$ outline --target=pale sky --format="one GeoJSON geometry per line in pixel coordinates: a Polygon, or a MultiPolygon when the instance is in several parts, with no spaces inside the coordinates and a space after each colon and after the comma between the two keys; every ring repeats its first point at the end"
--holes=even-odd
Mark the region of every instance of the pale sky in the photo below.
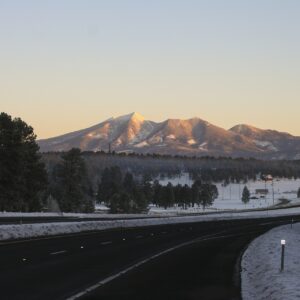
{"type": "Polygon", "coordinates": [[[240,123],[250,124],[261,128],[270,128],[291,133],[300,136],[300,17],[300,0],[141,0],[35,0],[0,0],[0,110],[21,118],[33,126],[39,138],[45,138],[88,127],[111,117],[137,111],[147,119],[159,121],[169,118],[188,118],[197,116],[221,127],[228,128],[240,123]]]}

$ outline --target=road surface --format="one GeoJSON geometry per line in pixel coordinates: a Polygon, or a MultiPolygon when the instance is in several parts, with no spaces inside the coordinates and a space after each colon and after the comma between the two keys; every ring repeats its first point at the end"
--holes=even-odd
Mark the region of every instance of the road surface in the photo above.
{"type": "MultiPolygon", "coordinates": [[[[235,299],[239,299],[240,293],[237,268],[237,261],[241,252],[253,238],[275,226],[289,222],[292,217],[281,217],[272,219],[219,221],[157,226],[77,234],[65,236],[41,238],[27,241],[5,242],[0,243],[0,275],[1,299],[28,299],[32,300],[39,299],[48,300],[70,299],[77,294],[83,295],[82,299],[235,299]],[[79,294],[84,290],[92,286],[98,287],[101,282],[107,283],[87,294],[79,294]],[[147,262],[140,264],[154,255],[158,256],[147,262]],[[131,269],[134,264],[138,264],[137,268],[131,269]],[[118,274],[123,276],[114,278],[118,274]],[[129,271],[122,274],[125,270],[129,271]]],[[[293,216],[294,221],[300,220],[298,216],[293,216]]]]}

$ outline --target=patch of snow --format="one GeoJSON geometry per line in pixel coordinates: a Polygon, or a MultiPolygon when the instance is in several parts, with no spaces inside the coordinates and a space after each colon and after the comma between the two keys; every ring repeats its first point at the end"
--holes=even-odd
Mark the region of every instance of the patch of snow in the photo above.
{"type": "Polygon", "coordinates": [[[204,142],[198,146],[198,149],[204,151],[208,151],[207,146],[208,143],[206,142],[204,142]]]}
{"type": "Polygon", "coordinates": [[[144,121],[139,131],[132,139],[130,143],[131,144],[138,143],[146,140],[151,134],[155,128],[153,124],[152,123],[148,121],[144,121]]]}
{"type": "Polygon", "coordinates": [[[166,136],[167,139],[176,139],[175,135],[173,134],[166,136]]]}
{"type": "Polygon", "coordinates": [[[190,139],[186,142],[190,145],[193,145],[197,143],[194,139],[190,139]]]}
{"type": "Polygon", "coordinates": [[[108,136],[106,134],[96,133],[89,133],[87,136],[90,138],[98,139],[105,138],[108,136]]]}
{"type": "Polygon", "coordinates": [[[133,146],[139,148],[145,147],[149,145],[146,141],[142,141],[144,142],[139,143],[133,146]]]}
{"type": "MultiPolygon", "coordinates": [[[[296,208],[276,210],[262,211],[228,213],[206,214],[196,216],[166,217],[161,217],[138,219],[107,220],[103,221],[66,222],[54,223],[27,224],[17,225],[0,225],[0,240],[5,240],[55,235],[99,230],[103,230],[115,228],[121,228],[140,227],[157,225],[181,223],[200,222],[233,219],[263,218],[268,217],[284,216],[300,214],[300,207],[296,208]]],[[[289,298],[279,298],[282,299],[291,299],[289,298]]],[[[259,298],[251,298],[255,300],[259,298]]]]}
{"type": "Polygon", "coordinates": [[[166,186],[169,182],[173,185],[177,185],[179,184],[183,185],[187,184],[187,185],[191,186],[193,182],[189,175],[190,174],[186,172],[182,172],[180,176],[176,176],[171,178],[169,177],[165,177],[161,179],[162,178],[155,178],[155,180],[158,180],[161,185],[166,186]]]}
{"type": "MultiPolygon", "coordinates": [[[[207,210],[215,210],[238,209],[252,209],[269,207],[280,203],[280,199],[287,199],[292,204],[300,203],[300,199],[297,196],[297,192],[300,185],[300,179],[283,179],[275,178],[272,186],[272,182],[265,182],[261,180],[253,181],[249,181],[246,183],[232,183],[226,186],[221,183],[215,183],[219,193],[218,198],[216,199],[211,207],[207,208],[207,210]],[[249,203],[245,205],[241,200],[244,186],[247,186],[250,192],[251,197],[256,197],[259,199],[250,199],[249,203]],[[263,198],[256,194],[257,189],[268,189],[268,194],[263,198]],[[273,201],[273,190],[274,192],[274,204],[273,201]]],[[[179,176],[170,178],[156,179],[163,185],[167,185],[169,181],[174,185],[180,184],[182,185],[186,184],[190,186],[193,184],[193,180],[190,178],[188,173],[183,173],[179,176]]]]}
{"type": "Polygon", "coordinates": [[[242,259],[242,296],[243,300],[260,300],[267,299],[278,300],[287,299],[291,300],[300,298],[300,253],[299,249],[300,245],[300,224],[293,224],[293,228],[289,225],[281,226],[270,231],[254,240],[245,252],[242,259]],[[284,271],[280,272],[281,252],[281,239],[286,239],[285,256],[285,264],[284,271]]]}
{"type": "Polygon", "coordinates": [[[272,143],[268,141],[264,141],[254,140],[255,144],[258,146],[260,146],[268,149],[274,151],[278,151],[278,150],[272,143]]]}
{"type": "Polygon", "coordinates": [[[117,146],[122,144],[122,140],[119,138],[114,142],[115,143],[113,144],[117,146]]]}
{"type": "Polygon", "coordinates": [[[152,144],[158,144],[163,142],[163,138],[161,136],[155,135],[157,136],[153,136],[153,137],[149,139],[149,142],[152,144]]]}

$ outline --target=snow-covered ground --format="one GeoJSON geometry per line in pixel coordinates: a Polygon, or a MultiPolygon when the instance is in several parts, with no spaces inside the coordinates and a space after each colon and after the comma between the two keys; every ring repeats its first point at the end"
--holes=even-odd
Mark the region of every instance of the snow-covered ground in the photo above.
{"type": "MultiPolygon", "coordinates": [[[[280,199],[285,199],[289,201],[289,204],[300,204],[300,200],[297,196],[297,192],[300,187],[300,179],[291,179],[275,178],[272,184],[272,181],[266,182],[261,180],[253,181],[249,181],[245,184],[232,183],[226,186],[220,183],[216,184],[219,194],[218,198],[216,199],[211,207],[207,208],[207,210],[245,209],[249,209],[269,207],[281,203],[280,199]],[[251,197],[255,197],[259,199],[250,199],[249,203],[245,205],[241,200],[244,186],[247,186],[251,194],[251,197]],[[256,194],[257,189],[268,189],[268,194],[261,198],[262,195],[256,194]],[[274,202],[273,199],[273,194],[274,196],[274,202]]],[[[172,178],[164,178],[158,181],[163,185],[167,185],[169,181],[174,185],[180,184],[182,185],[186,184],[191,186],[193,182],[188,173],[183,173],[182,175],[172,178]]],[[[201,208],[191,208],[187,211],[201,211],[201,208]]],[[[154,208],[150,209],[155,212],[165,211],[161,209],[154,208]]],[[[168,211],[179,211],[182,209],[172,208],[168,211]]]]}
{"type": "Polygon", "coordinates": [[[254,240],[245,252],[242,259],[242,296],[243,300],[281,300],[285,299],[292,300],[300,299],[300,248],[300,224],[293,224],[293,228],[289,225],[281,226],[270,231],[254,240]],[[280,272],[281,250],[280,239],[286,239],[285,258],[285,267],[283,272],[280,272]]]}
{"type": "Polygon", "coordinates": [[[233,219],[262,218],[267,217],[300,214],[300,207],[294,208],[264,211],[234,212],[228,212],[212,214],[206,214],[195,216],[183,216],[179,217],[169,216],[154,218],[127,219],[121,220],[109,220],[95,221],[75,222],[45,223],[37,224],[3,225],[0,226],[0,240],[4,240],[54,235],[83,232],[88,231],[102,230],[116,228],[140,227],[167,224],[181,223],[200,222],[233,219]]]}
{"type": "Polygon", "coordinates": [[[112,214],[104,213],[108,211],[107,210],[106,208],[105,211],[101,213],[71,213],[41,212],[30,212],[26,213],[22,212],[0,212],[0,218],[9,217],[62,217],[66,217],[83,218],[88,219],[86,218],[91,218],[112,219],[128,219],[145,218],[149,218],[149,215],[145,214],[112,214]]]}
{"type": "MultiPolygon", "coordinates": [[[[245,205],[241,200],[241,194],[245,184],[231,184],[224,186],[220,183],[216,184],[218,189],[219,195],[215,200],[212,206],[205,209],[205,212],[210,212],[232,210],[244,210],[270,207],[281,203],[280,199],[284,199],[288,200],[287,205],[300,205],[300,200],[297,196],[297,192],[300,186],[300,179],[295,180],[287,179],[275,179],[273,186],[271,181],[266,183],[260,180],[256,181],[250,181],[246,184],[250,192],[252,197],[255,196],[260,199],[251,199],[249,203],[245,205]],[[264,198],[260,198],[255,193],[257,189],[268,189],[269,193],[264,198]],[[273,201],[273,189],[274,191],[274,204],[273,201]]],[[[0,212],[0,217],[19,217],[23,216],[34,217],[47,217],[63,216],[70,217],[93,218],[97,218],[97,217],[109,219],[122,218],[146,218],[150,216],[165,216],[163,215],[173,216],[191,213],[203,213],[202,207],[197,207],[197,206],[184,209],[180,207],[173,207],[166,209],[160,207],[150,206],[149,214],[108,214],[109,209],[103,204],[96,204],[96,213],[90,214],[66,213],[36,213],[0,212]]],[[[188,173],[183,173],[182,175],[174,178],[165,178],[160,180],[160,184],[167,185],[170,181],[173,185],[182,184],[186,184],[191,185],[193,182],[189,177],[188,173]]]]}

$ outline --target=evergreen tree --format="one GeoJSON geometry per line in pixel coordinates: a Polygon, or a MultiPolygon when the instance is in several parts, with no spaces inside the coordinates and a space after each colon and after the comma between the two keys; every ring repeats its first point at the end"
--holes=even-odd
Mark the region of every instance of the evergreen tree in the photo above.
{"type": "Polygon", "coordinates": [[[158,180],[155,180],[153,184],[153,204],[159,206],[163,206],[161,205],[162,191],[162,186],[160,185],[158,180]]]}
{"type": "Polygon", "coordinates": [[[250,200],[250,193],[248,188],[246,187],[248,186],[244,186],[244,188],[242,194],[242,202],[246,205],[250,200]]]}
{"type": "Polygon", "coordinates": [[[162,187],[161,191],[160,200],[160,205],[166,209],[173,206],[175,201],[174,194],[174,192],[172,184],[169,182],[167,185],[167,186],[162,187]]]}
{"type": "Polygon", "coordinates": [[[103,172],[101,178],[101,183],[99,184],[98,191],[98,201],[101,202],[109,203],[110,199],[114,194],[119,193],[122,191],[122,182],[123,180],[121,171],[119,167],[113,167],[109,168],[106,168],[103,172]]]}
{"type": "Polygon", "coordinates": [[[217,189],[215,185],[207,184],[202,184],[201,186],[199,198],[200,198],[200,202],[203,208],[204,211],[205,209],[205,208],[212,205],[213,201],[217,198],[218,194],[218,193],[217,189]]]}
{"type": "Polygon", "coordinates": [[[1,113],[0,116],[0,210],[11,211],[40,211],[42,207],[42,194],[46,187],[47,183],[47,176],[44,165],[41,161],[41,157],[39,153],[39,148],[36,142],[36,136],[32,128],[19,118],[12,119],[7,113],[1,113]]]}
{"type": "Polygon", "coordinates": [[[123,182],[123,188],[127,193],[133,195],[136,190],[137,186],[136,188],[136,183],[134,182],[133,175],[131,173],[127,172],[125,175],[123,182]]]}
{"type": "Polygon", "coordinates": [[[128,213],[132,212],[133,202],[129,195],[128,194],[124,192],[119,192],[121,193],[116,193],[111,196],[108,202],[108,204],[111,213],[128,213]]]}
{"type": "Polygon", "coordinates": [[[127,172],[123,178],[121,171],[119,167],[112,167],[110,168],[106,168],[103,173],[101,179],[101,183],[99,184],[98,195],[98,201],[104,201],[109,208],[111,213],[134,213],[141,212],[146,210],[148,206],[148,202],[144,192],[144,188],[143,184],[138,184],[131,173],[127,172]]]}
{"type": "Polygon", "coordinates": [[[201,201],[200,200],[200,194],[202,182],[199,180],[195,180],[191,188],[192,192],[191,190],[192,196],[192,201],[194,207],[194,204],[200,205],[201,201]]]}
{"type": "Polygon", "coordinates": [[[80,149],[74,148],[67,152],[62,155],[63,162],[59,172],[59,179],[58,190],[56,191],[58,194],[56,198],[58,199],[61,210],[65,212],[90,212],[94,211],[93,197],[91,188],[87,177],[85,163],[81,155],[80,149]]]}
{"type": "Polygon", "coordinates": [[[152,185],[151,180],[152,180],[150,175],[146,174],[143,177],[142,187],[143,191],[145,197],[147,202],[149,203],[153,202],[154,190],[154,189],[152,185]]]}
{"type": "Polygon", "coordinates": [[[192,190],[186,183],[182,188],[182,194],[184,206],[184,208],[186,208],[192,205],[193,206],[194,204],[192,190]]]}

